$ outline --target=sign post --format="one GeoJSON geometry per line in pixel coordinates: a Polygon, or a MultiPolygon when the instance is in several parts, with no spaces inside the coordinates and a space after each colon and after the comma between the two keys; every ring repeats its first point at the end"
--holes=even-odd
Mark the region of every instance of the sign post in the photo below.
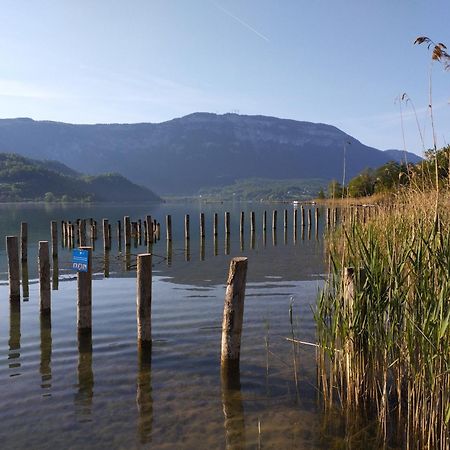
{"type": "Polygon", "coordinates": [[[72,269],[77,271],[80,272],[87,272],[88,270],[89,258],[89,254],[88,250],[86,250],[74,249],[72,255],[72,269]]]}

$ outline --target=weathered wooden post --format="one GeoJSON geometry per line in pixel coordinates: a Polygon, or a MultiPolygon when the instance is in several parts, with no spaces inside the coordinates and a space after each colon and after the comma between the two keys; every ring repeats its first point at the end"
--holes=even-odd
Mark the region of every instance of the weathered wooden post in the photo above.
{"type": "Polygon", "coordinates": [[[152,217],[149,215],[146,216],[146,221],[147,239],[147,245],[153,243],[153,226],[152,217]]]}
{"type": "Polygon", "coordinates": [[[204,261],[205,259],[205,237],[200,237],[200,261],[204,261]]]}
{"type": "Polygon", "coordinates": [[[152,290],[152,255],[148,253],[144,254],[139,254],[137,257],[137,296],[136,300],[137,320],[137,337],[139,347],[151,347],[151,312],[152,290]]]}
{"type": "Polygon", "coordinates": [[[41,314],[50,314],[51,302],[50,277],[49,244],[48,246],[48,241],[39,241],[39,249],[38,260],[39,272],[40,294],[40,310],[41,314]]]}
{"type": "Polygon", "coordinates": [[[77,293],[77,328],[79,334],[91,334],[92,326],[92,247],[80,247],[80,250],[88,250],[88,266],[86,272],[78,272],[77,275],[78,286],[77,293]]]}
{"type": "Polygon", "coordinates": [[[213,252],[214,256],[217,256],[218,254],[218,237],[219,236],[215,235],[213,237],[213,252]]]}
{"type": "Polygon", "coordinates": [[[218,235],[218,214],[216,213],[214,213],[213,220],[213,233],[214,237],[217,237],[218,235]]]}
{"type": "Polygon", "coordinates": [[[190,239],[185,239],[185,261],[190,261],[190,239]]]}
{"type": "Polygon", "coordinates": [[[267,212],[268,211],[264,210],[263,215],[263,225],[262,223],[263,230],[264,235],[267,229],[267,212]]]}
{"type": "Polygon", "coordinates": [[[166,215],[166,237],[167,241],[172,241],[172,226],[171,215],[166,215]]]}
{"type": "Polygon", "coordinates": [[[284,229],[287,230],[288,226],[288,212],[286,208],[284,211],[284,221],[283,219],[284,225],[284,229]]]}
{"type": "Polygon", "coordinates": [[[84,219],[82,219],[80,223],[80,246],[86,246],[87,241],[86,236],[86,220],[84,219]]]}
{"type": "MultiPolygon", "coordinates": [[[[112,226],[109,222],[108,225],[108,246],[110,250],[112,247],[112,226]]],[[[95,250],[95,242],[94,240],[93,246],[93,250],[95,250]]]]}
{"type": "Polygon", "coordinates": [[[160,240],[161,234],[161,226],[159,222],[156,223],[156,229],[155,227],[156,233],[156,239],[159,240],[160,240]]]}
{"type": "Polygon", "coordinates": [[[189,214],[187,214],[185,215],[184,226],[184,230],[185,240],[188,241],[190,240],[190,218],[189,214]]]}
{"type": "Polygon", "coordinates": [[[137,228],[137,233],[138,237],[139,245],[142,245],[142,220],[140,219],[138,219],[137,228]]]}
{"type": "Polygon", "coordinates": [[[22,262],[21,267],[22,271],[22,288],[23,298],[25,299],[29,298],[29,279],[28,264],[25,260],[25,262],[22,262]]]}
{"type": "Polygon", "coordinates": [[[222,327],[221,360],[222,369],[228,371],[234,371],[239,369],[239,364],[244,305],[247,268],[247,257],[237,257],[232,259],[229,270],[225,297],[222,327]]]}
{"type": "Polygon", "coordinates": [[[58,257],[53,257],[52,260],[52,290],[58,290],[59,286],[59,268],[58,257]]]}
{"type": "Polygon", "coordinates": [[[17,236],[6,236],[6,244],[8,264],[9,295],[11,301],[20,301],[20,277],[18,240],[17,236]]]}
{"type": "Polygon", "coordinates": [[[58,255],[58,239],[57,226],[57,222],[55,221],[51,221],[50,225],[51,233],[51,241],[52,257],[57,257],[58,255]]]}
{"type": "Polygon", "coordinates": [[[229,212],[225,212],[225,235],[229,236],[230,232],[230,214],[229,212]]]}
{"type": "Polygon", "coordinates": [[[308,208],[308,228],[311,229],[312,225],[312,213],[311,208],[308,208]]]}
{"type": "Polygon", "coordinates": [[[295,242],[297,237],[298,223],[298,210],[296,207],[293,211],[293,232],[294,240],[295,242]]]}
{"type": "Polygon", "coordinates": [[[255,212],[253,211],[251,211],[250,216],[250,229],[251,233],[255,233],[256,228],[255,225],[255,212]]]}
{"type": "Polygon", "coordinates": [[[239,231],[240,229],[240,234],[243,235],[244,233],[244,219],[245,221],[244,211],[241,211],[240,216],[240,226],[239,231]]]}
{"type": "Polygon", "coordinates": [[[102,220],[103,236],[103,242],[104,252],[107,252],[105,251],[110,250],[110,238],[109,231],[110,233],[108,219],[103,218],[105,219],[102,220]]]}
{"type": "Polygon", "coordinates": [[[277,227],[277,210],[275,210],[273,211],[272,220],[272,229],[274,229],[274,231],[277,227]]]}
{"type": "Polygon", "coordinates": [[[301,205],[301,223],[302,227],[305,227],[306,224],[305,219],[305,209],[303,205],[301,205]]]}
{"type": "Polygon", "coordinates": [[[27,261],[27,252],[28,232],[28,226],[26,222],[21,222],[20,236],[21,242],[21,262],[23,263],[27,261]]]}
{"type": "Polygon", "coordinates": [[[204,213],[200,213],[200,238],[203,239],[205,238],[205,218],[204,213]]]}
{"type": "Polygon", "coordinates": [[[129,216],[125,216],[124,219],[124,233],[125,243],[125,247],[131,247],[131,223],[130,218],[129,216]]]}

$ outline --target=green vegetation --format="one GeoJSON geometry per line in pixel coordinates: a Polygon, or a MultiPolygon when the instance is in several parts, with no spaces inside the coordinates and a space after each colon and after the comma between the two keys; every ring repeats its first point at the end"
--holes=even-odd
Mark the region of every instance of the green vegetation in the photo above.
{"type": "Polygon", "coordinates": [[[304,179],[282,180],[255,178],[238,180],[234,184],[222,187],[204,189],[200,190],[201,197],[210,200],[221,200],[266,201],[283,200],[281,201],[300,200],[307,200],[313,198],[323,191],[326,181],[319,179],[304,179]]]}
{"type": "Polygon", "coordinates": [[[63,202],[76,201],[88,202],[93,201],[160,201],[159,197],[146,188],[134,184],[118,174],[107,174],[96,176],[87,176],[81,175],[60,163],[49,161],[40,161],[28,159],[15,154],[0,153],[0,202],[17,201],[39,201],[52,202],[59,201],[63,202]]]}

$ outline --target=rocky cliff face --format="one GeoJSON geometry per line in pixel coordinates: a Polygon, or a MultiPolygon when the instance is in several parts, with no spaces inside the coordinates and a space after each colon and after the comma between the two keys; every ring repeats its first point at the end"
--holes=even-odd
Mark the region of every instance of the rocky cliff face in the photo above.
{"type": "Polygon", "coordinates": [[[58,160],[81,172],[93,174],[108,172],[119,172],[136,183],[143,184],[162,194],[167,193],[185,194],[197,192],[199,188],[226,185],[240,179],[255,177],[277,179],[309,178],[342,179],[345,146],[346,179],[348,179],[367,167],[377,167],[392,159],[400,159],[402,155],[389,154],[367,146],[333,126],[262,116],[243,116],[235,114],[218,115],[207,113],[195,113],[190,115],[163,123],[78,125],[44,121],[40,122],[29,119],[14,119],[0,120],[0,151],[14,152],[33,158],[58,160]]]}

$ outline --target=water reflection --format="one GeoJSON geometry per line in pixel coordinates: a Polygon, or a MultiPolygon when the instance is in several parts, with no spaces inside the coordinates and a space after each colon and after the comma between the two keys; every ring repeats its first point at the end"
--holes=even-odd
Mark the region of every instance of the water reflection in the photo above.
{"type": "Polygon", "coordinates": [[[273,246],[277,246],[277,232],[276,228],[272,228],[272,242],[273,246]]]}
{"type": "Polygon", "coordinates": [[[205,259],[205,238],[203,235],[200,240],[200,261],[204,261],[205,259]]]}
{"type": "Polygon", "coordinates": [[[59,267],[58,258],[59,257],[55,256],[53,258],[52,264],[53,262],[52,277],[52,290],[58,290],[59,286],[59,267]]]}
{"type": "Polygon", "coordinates": [[[131,269],[131,261],[130,246],[127,245],[125,248],[125,270],[128,271],[131,269]]]}
{"type": "Polygon", "coordinates": [[[218,256],[218,243],[217,234],[214,234],[214,240],[213,244],[214,248],[214,256],[218,256]]]}
{"type": "Polygon", "coordinates": [[[50,315],[40,315],[40,347],[41,357],[40,362],[41,388],[44,389],[50,389],[52,376],[51,369],[52,341],[51,319],[50,315]]]}
{"type": "Polygon", "coordinates": [[[8,358],[9,362],[9,369],[15,369],[10,372],[10,377],[19,376],[21,371],[17,370],[21,367],[20,354],[21,324],[21,306],[20,302],[10,302],[10,317],[9,340],[8,342],[9,348],[8,358]]]}
{"type": "Polygon", "coordinates": [[[225,234],[225,255],[229,255],[230,253],[230,236],[227,232],[227,234],[225,234]]]}
{"type": "Polygon", "coordinates": [[[92,336],[91,331],[84,330],[78,333],[78,364],[77,368],[78,380],[78,390],[75,396],[74,401],[81,416],[90,416],[92,411],[92,405],[94,381],[94,375],[92,367],[92,336]]]}
{"type": "Polygon", "coordinates": [[[169,268],[172,264],[173,249],[173,245],[171,240],[167,240],[166,243],[166,253],[167,265],[169,268]]]}
{"type": "Polygon", "coordinates": [[[138,350],[138,369],[137,380],[136,403],[139,416],[138,419],[138,435],[140,443],[143,444],[151,442],[152,437],[153,415],[153,403],[152,392],[151,371],[152,353],[151,348],[141,347],[138,350]]]}
{"type": "Polygon", "coordinates": [[[110,250],[105,250],[104,253],[104,277],[107,278],[109,277],[110,273],[110,250]]]}
{"type": "Polygon", "coordinates": [[[237,450],[246,448],[245,426],[243,402],[242,398],[240,380],[240,375],[239,368],[221,368],[221,392],[222,406],[224,417],[225,445],[227,450],[237,450]]]}
{"type": "Polygon", "coordinates": [[[190,261],[190,239],[186,238],[185,241],[185,261],[190,261]]]}
{"type": "Polygon", "coordinates": [[[21,265],[22,273],[22,287],[23,297],[26,301],[29,297],[29,279],[28,266],[27,261],[23,261],[21,265]]]}

